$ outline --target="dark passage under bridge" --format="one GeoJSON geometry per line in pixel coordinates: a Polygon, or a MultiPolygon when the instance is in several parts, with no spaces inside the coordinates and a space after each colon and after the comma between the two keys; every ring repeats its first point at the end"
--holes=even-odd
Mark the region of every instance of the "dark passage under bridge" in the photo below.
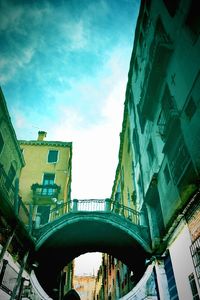
{"type": "Polygon", "coordinates": [[[36,239],[36,250],[34,258],[38,263],[38,267],[36,271],[37,278],[44,289],[49,295],[53,297],[53,289],[57,288],[59,283],[59,275],[62,268],[79,255],[89,252],[99,252],[108,253],[119,259],[131,268],[134,272],[136,281],[143,275],[145,268],[145,260],[151,252],[149,233],[147,227],[142,225],[143,216],[138,212],[118,203],[110,201],[110,199],[103,200],[91,199],[89,200],[74,200],[64,204],[58,204],[48,215],[48,223],[39,226],[39,219],[36,223],[36,229],[34,229],[34,235],[36,239]]]}

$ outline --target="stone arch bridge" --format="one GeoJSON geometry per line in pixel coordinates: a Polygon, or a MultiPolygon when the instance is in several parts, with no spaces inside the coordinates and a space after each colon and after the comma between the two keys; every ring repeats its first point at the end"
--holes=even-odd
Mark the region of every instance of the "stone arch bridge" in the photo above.
{"type": "Polygon", "coordinates": [[[151,252],[151,245],[148,228],[142,225],[143,216],[139,212],[118,203],[113,202],[109,199],[91,199],[87,200],[74,200],[54,208],[50,213],[48,223],[41,225],[39,220],[41,216],[37,217],[34,231],[35,243],[35,253],[34,258],[38,263],[38,268],[35,270],[38,280],[46,292],[53,298],[53,291],[59,286],[59,275],[64,266],[81,254],[89,252],[99,252],[108,253],[119,259],[131,268],[135,275],[135,279],[139,280],[143,274],[145,269],[145,260],[151,252]]]}

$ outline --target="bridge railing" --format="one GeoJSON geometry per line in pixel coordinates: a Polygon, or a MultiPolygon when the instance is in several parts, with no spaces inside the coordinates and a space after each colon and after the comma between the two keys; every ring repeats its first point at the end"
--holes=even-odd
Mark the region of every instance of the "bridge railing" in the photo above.
{"type": "Polygon", "coordinates": [[[71,212],[77,212],[81,211],[88,212],[95,212],[99,211],[106,212],[111,212],[118,215],[123,216],[123,217],[128,219],[132,222],[137,225],[140,225],[140,213],[137,211],[118,202],[110,200],[111,199],[86,199],[82,200],[74,199],[72,200],[67,202],[56,206],[55,208],[51,209],[47,216],[43,214],[41,214],[35,218],[39,218],[36,221],[36,226],[39,227],[41,223],[40,220],[45,219],[49,221],[47,222],[51,222],[64,215],[71,212]]]}

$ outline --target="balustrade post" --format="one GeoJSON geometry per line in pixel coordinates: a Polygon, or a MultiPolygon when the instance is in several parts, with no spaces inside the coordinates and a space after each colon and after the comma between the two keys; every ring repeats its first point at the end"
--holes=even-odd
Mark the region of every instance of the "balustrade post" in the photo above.
{"type": "Polygon", "coordinates": [[[105,201],[105,209],[106,211],[110,211],[111,209],[111,202],[109,198],[106,198],[105,201]]]}
{"type": "Polygon", "coordinates": [[[74,212],[78,211],[78,200],[77,199],[73,199],[73,210],[74,212]]]}
{"type": "Polygon", "coordinates": [[[38,229],[40,227],[41,219],[41,213],[37,213],[36,215],[35,224],[35,229],[38,229]]]}

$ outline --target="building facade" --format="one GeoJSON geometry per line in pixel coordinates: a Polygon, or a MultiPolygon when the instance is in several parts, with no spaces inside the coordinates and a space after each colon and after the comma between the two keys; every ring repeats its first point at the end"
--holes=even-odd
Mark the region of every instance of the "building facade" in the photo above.
{"type": "MultiPolygon", "coordinates": [[[[164,1],[148,0],[141,3],[135,34],[135,38],[128,77],[125,103],[124,118],[130,120],[130,125],[124,121],[126,128],[121,132],[129,132],[122,144],[129,145],[133,152],[133,163],[125,167],[123,173],[130,175],[130,166],[132,166],[134,197],[135,206],[140,212],[140,222],[149,228],[153,254],[151,262],[154,263],[158,299],[199,299],[200,289],[199,283],[200,273],[200,260],[199,251],[200,233],[199,202],[200,141],[199,137],[200,127],[200,55],[200,42],[199,38],[200,26],[200,20],[197,7],[197,1],[184,0],[174,1],[164,1]]],[[[116,177],[112,197],[116,196],[118,192],[115,187],[116,177]]]]}
{"type": "Polygon", "coordinates": [[[26,164],[21,173],[20,178],[20,185],[19,192],[25,204],[31,208],[34,222],[36,226],[42,225],[67,211],[69,209],[71,197],[72,148],[72,142],[48,141],[44,140],[46,136],[46,132],[42,131],[38,131],[38,140],[28,141],[20,140],[19,142],[26,164]],[[54,209],[53,213],[49,212],[54,209]]]}
{"type": "Polygon", "coordinates": [[[73,282],[74,289],[76,290],[82,300],[93,300],[94,291],[95,285],[95,276],[85,275],[87,276],[80,276],[74,275],[73,282]]]}
{"type": "Polygon", "coordinates": [[[111,300],[118,299],[122,297],[128,293],[134,286],[133,278],[133,274],[131,270],[124,264],[119,260],[115,258],[111,255],[104,253],[102,255],[102,263],[98,271],[97,278],[96,276],[94,295],[94,300],[111,300]]]}
{"type": "MultiPolygon", "coordinates": [[[[29,276],[28,251],[33,249],[34,245],[29,233],[29,226],[30,216],[29,211],[24,204],[19,194],[19,179],[21,171],[25,164],[10,117],[2,90],[0,88],[0,299],[8,300],[17,298],[21,300],[24,285],[30,283],[29,276]]],[[[29,286],[29,290],[34,294],[34,292],[31,286],[29,286]]],[[[35,294],[35,300],[40,300],[35,294]]]]}

